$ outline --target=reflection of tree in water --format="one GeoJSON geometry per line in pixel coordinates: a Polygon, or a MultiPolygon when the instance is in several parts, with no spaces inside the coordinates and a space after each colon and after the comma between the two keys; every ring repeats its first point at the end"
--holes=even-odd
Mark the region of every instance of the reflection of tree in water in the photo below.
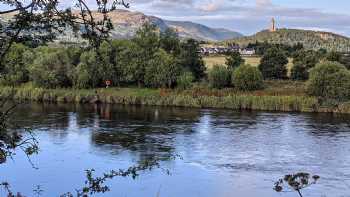
{"type": "Polygon", "coordinates": [[[318,114],[312,114],[305,116],[303,123],[304,121],[305,123],[305,127],[308,128],[310,134],[317,137],[318,136],[322,136],[335,137],[344,133],[349,133],[350,129],[350,115],[340,114],[334,114],[320,113],[318,114]]]}
{"type": "Polygon", "coordinates": [[[68,130],[72,116],[72,106],[68,105],[39,104],[30,104],[26,105],[18,105],[13,115],[13,120],[15,120],[14,124],[21,128],[30,128],[34,131],[37,129],[47,132],[51,136],[61,138],[65,138],[68,134],[68,130]]]}
{"type": "Polygon", "coordinates": [[[148,160],[166,160],[172,157],[174,153],[174,149],[173,145],[174,141],[174,135],[167,128],[147,126],[143,126],[132,128],[131,131],[105,132],[93,132],[92,137],[92,141],[95,146],[103,150],[107,151],[111,150],[115,152],[123,151],[127,150],[130,151],[139,157],[139,162],[141,163],[148,160]]]}
{"type": "Polygon", "coordinates": [[[103,105],[98,108],[99,120],[98,126],[92,134],[92,141],[95,146],[105,151],[111,151],[115,153],[123,151],[129,151],[133,154],[138,157],[140,163],[151,159],[162,160],[166,160],[174,156],[174,144],[176,132],[184,132],[180,124],[186,125],[186,122],[191,124],[195,121],[199,119],[200,111],[198,110],[192,110],[184,111],[184,109],[135,106],[103,106],[103,105]]]}

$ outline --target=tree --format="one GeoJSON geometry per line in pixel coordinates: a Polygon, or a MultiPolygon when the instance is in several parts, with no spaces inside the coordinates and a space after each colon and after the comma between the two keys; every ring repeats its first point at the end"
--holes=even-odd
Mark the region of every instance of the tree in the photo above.
{"type": "Polygon", "coordinates": [[[319,97],[323,100],[348,101],[350,98],[350,71],[343,65],[337,62],[323,62],[318,64],[310,70],[310,78],[308,82],[307,88],[310,95],[319,97]]]}
{"type": "Polygon", "coordinates": [[[216,88],[223,88],[229,86],[231,81],[231,73],[229,69],[224,66],[220,65],[215,65],[209,72],[208,77],[209,83],[211,87],[216,88]]]}
{"type": "Polygon", "coordinates": [[[180,64],[189,71],[193,73],[194,76],[197,81],[203,78],[205,75],[206,68],[203,60],[199,53],[200,49],[200,47],[199,42],[193,39],[189,39],[182,43],[181,44],[181,53],[179,57],[180,64]]]}
{"type": "Polygon", "coordinates": [[[264,77],[264,79],[286,79],[287,77],[287,71],[286,64],[288,63],[288,59],[284,52],[274,47],[275,48],[268,49],[266,53],[263,56],[260,63],[259,68],[259,69],[262,73],[264,77]]]}
{"type": "Polygon", "coordinates": [[[137,81],[139,87],[145,84],[145,73],[150,61],[154,56],[154,54],[158,51],[159,47],[159,34],[157,30],[155,25],[149,23],[145,23],[137,32],[135,37],[132,41],[137,45],[130,45],[132,47],[128,53],[134,58],[130,63],[130,70],[135,73],[133,78],[137,81]]]}
{"type": "Polygon", "coordinates": [[[37,86],[41,87],[50,88],[69,87],[73,84],[71,80],[74,72],[74,67],[67,53],[64,49],[49,49],[46,47],[42,47],[37,53],[32,65],[29,66],[30,77],[37,86]]]}
{"type": "Polygon", "coordinates": [[[248,91],[258,90],[263,88],[263,78],[262,74],[259,70],[259,69],[250,65],[241,65],[233,71],[232,80],[232,85],[239,90],[248,91]]]}
{"type": "Polygon", "coordinates": [[[228,57],[226,59],[226,65],[229,67],[227,68],[233,69],[238,67],[243,64],[244,64],[245,61],[241,56],[239,52],[234,52],[230,53],[228,57]]]}
{"type": "Polygon", "coordinates": [[[94,88],[99,86],[103,84],[103,79],[102,72],[103,68],[100,68],[100,62],[96,50],[90,50],[81,54],[80,60],[80,64],[76,67],[75,72],[74,82],[74,86],[78,88],[94,88]]]}
{"type": "Polygon", "coordinates": [[[309,70],[315,66],[320,60],[321,58],[317,52],[309,50],[307,51],[302,50],[294,54],[293,61],[293,66],[291,72],[291,79],[296,80],[307,80],[309,77],[309,70]]]}
{"type": "Polygon", "coordinates": [[[29,74],[28,67],[27,65],[32,63],[34,58],[33,52],[27,47],[22,44],[14,44],[14,46],[13,44],[6,55],[5,54],[4,61],[4,65],[3,75],[0,79],[0,83],[7,85],[18,85],[22,83],[27,82],[29,79],[29,74]]]}
{"type": "Polygon", "coordinates": [[[178,35],[176,31],[173,31],[175,30],[171,28],[167,28],[165,31],[160,33],[160,48],[164,49],[167,53],[172,53],[170,54],[178,55],[180,52],[180,40],[178,35]]]}
{"type": "Polygon", "coordinates": [[[149,62],[149,66],[146,68],[145,79],[145,84],[150,87],[173,87],[180,73],[181,69],[181,67],[177,63],[172,55],[168,54],[162,49],[159,50],[159,51],[155,53],[154,58],[149,62]]]}
{"type": "Polygon", "coordinates": [[[100,46],[98,50],[98,55],[99,59],[98,66],[98,70],[100,71],[101,81],[103,82],[107,80],[111,80],[113,85],[119,85],[121,78],[121,70],[119,66],[116,62],[116,50],[113,46],[113,45],[107,42],[103,42],[100,46]]]}

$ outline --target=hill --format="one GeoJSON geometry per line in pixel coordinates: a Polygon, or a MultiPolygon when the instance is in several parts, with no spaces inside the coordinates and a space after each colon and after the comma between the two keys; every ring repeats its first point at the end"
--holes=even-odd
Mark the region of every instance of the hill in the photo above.
{"type": "MultiPolygon", "coordinates": [[[[113,25],[115,29],[111,31],[112,38],[119,39],[132,38],[136,32],[143,24],[147,22],[155,25],[162,31],[170,27],[176,29],[179,33],[180,38],[193,38],[198,40],[209,41],[221,41],[234,38],[242,37],[243,35],[237,32],[225,29],[218,29],[207,27],[207,26],[191,22],[173,21],[164,20],[158,17],[145,15],[144,13],[119,9],[109,13],[109,16],[113,25]]],[[[98,19],[103,16],[102,15],[94,11],[94,17],[98,19]]],[[[66,40],[68,36],[63,36],[66,38],[61,38],[61,40],[66,40]]]]}
{"type": "Polygon", "coordinates": [[[180,36],[181,37],[189,37],[201,40],[217,41],[229,39],[242,37],[243,35],[237,32],[221,28],[211,28],[204,25],[199,24],[191,22],[173,21],[165,21],[165,24],[172,28],[176,29],[180,36]]]}
{"type": "Polygon", "coordinates": [[[328,32],[314,31],[309,30],[289,29],[278,29],[277,31],[273,32],[266,30],[256,33],[255,35],[243,37],[226,41],[225,43],[231,43],[233,42],[245,46],[250,43],[254,43],[257,41],[262,42],[266,41],[270,43],[285,44],[293,45],[299,43],[303,43],[304,47],[308,49],[317,50],[323,48],[332,51],[346,52],[350,52],[350,38],[340,35],[328,32]]]}

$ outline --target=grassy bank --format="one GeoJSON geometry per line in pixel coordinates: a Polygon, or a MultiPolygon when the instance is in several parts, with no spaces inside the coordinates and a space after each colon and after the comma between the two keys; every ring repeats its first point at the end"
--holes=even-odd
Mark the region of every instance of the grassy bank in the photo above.
{"type": "Polygon", "coordinates": [[[343,104],[336,107],[325,107],[320,105],[316,98],[307,96],[300,91],[289,91],[298,86],[303,86],[300,84],[294,84],[281,82],[278,84],[274,83],[274,85],[267,83],[268,87],[263,91],[259,91],[246,93],[242,92],[238,92],[232,89],[216,90],[201,88],[194,88],[190,90],[182,91],[177,90],[126,88],[97,89],[91,90],[57,89],[47,89],[37,88],[30,86],[25,86],[13,88],[11,87],[1,87],[0,92],[0,97],[4,98],[11,95],[14,99],[22,101],[50,102],[53,103],[106,103],[113,104],[136,105],[165,106],[191,107],[200,108],[218,108],[240,110],[254,110],[275,111],[298,112],[325,112],[350,113],[350,104],[343,104]]]}

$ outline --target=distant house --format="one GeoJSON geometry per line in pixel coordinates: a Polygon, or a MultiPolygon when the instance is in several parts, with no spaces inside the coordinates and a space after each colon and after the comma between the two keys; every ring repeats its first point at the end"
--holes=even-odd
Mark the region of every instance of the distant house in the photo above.
{"type": "Polygon", "coordinates": [[[256,54],[255,50],[251,48],[240,48],[240,46],[238,45],[230,45],[228,46],[211,46],[201,47],[200,52],[203,55],[207,55],[224,54],[230,52],[238,52],[243,56],[251,56],[256,54]]]}
{"type": "Polygon", "coordinates": [[[252,56],[256,54],[256,53],[255,49],[251,48],[243,48],[245,49],[240,49],[240,51],[239,51],[242,56],[252,56]]]}

